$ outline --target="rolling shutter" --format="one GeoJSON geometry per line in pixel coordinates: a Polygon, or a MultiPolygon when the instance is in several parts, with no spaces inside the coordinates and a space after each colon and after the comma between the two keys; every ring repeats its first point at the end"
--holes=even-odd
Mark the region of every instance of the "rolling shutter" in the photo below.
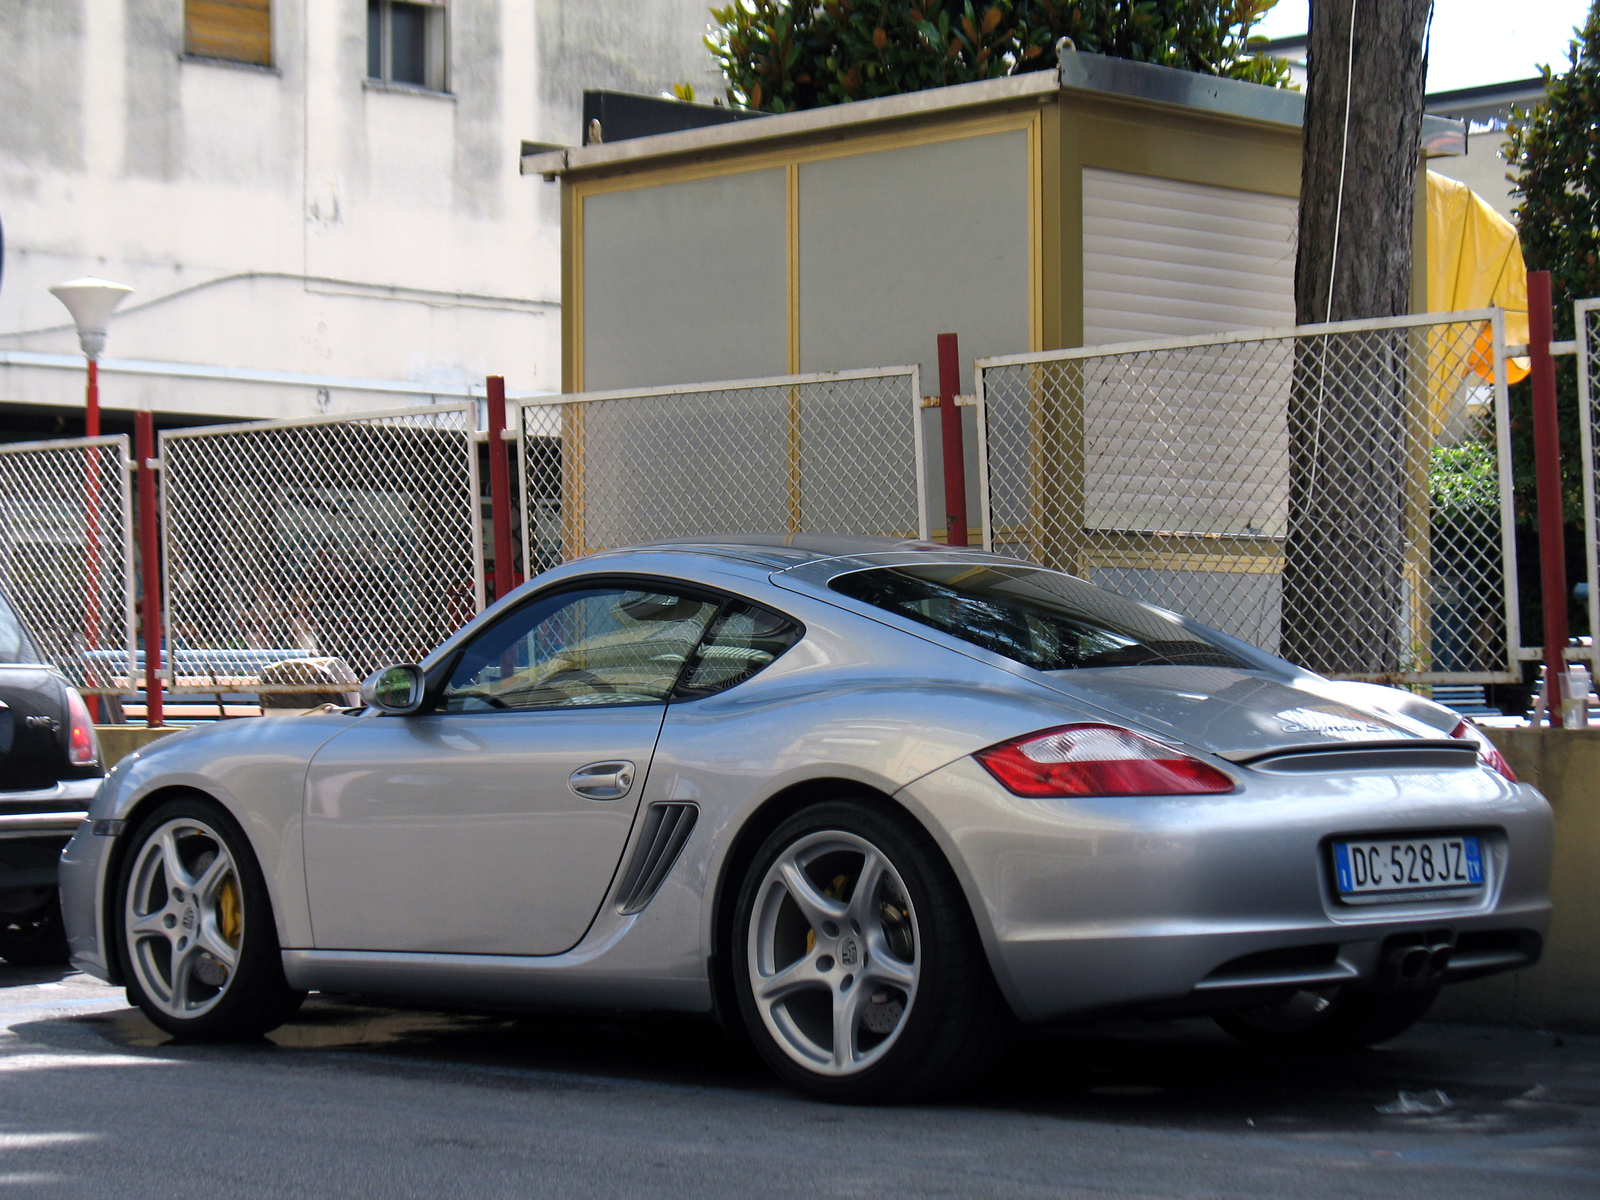
{"type": "MultiPolygon", "coordinates": [[[[1274,651],[1278,645],[1281,545],[1287,518],[1287,402],[1293,352],[1280,340],[1237,350],[1251,359],[1250,385],[1243,388],[1231,346],[1177,353],[1127,354],[1086,361],[1084,526],[1103,548],[1086,556],[1085,568],[1091,581],[1149,602],[1171,606],[1274,651]]],[[[1095,345],[1293,325],[1297,202],[1289,198],[1086,168],[1083,173],[1084,345],[1095,345]]]]}
{"type": "Polygon", "coordinates": [[[1084,345],[1293,325],[1294,317],[1293,285],[1298,203],[1292,198],[1096,169],[1083,169],[1084,345]]]}
{"type": "Polygon", "coordinates": [[[272,63],[271,24],[271,0],[185,0],[185,53],[192,55],[267,66],[272,63]]]}

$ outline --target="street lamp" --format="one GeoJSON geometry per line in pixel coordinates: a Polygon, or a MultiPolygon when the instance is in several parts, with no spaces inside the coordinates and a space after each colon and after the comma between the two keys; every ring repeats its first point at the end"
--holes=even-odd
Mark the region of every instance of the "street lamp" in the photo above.
{"type": "Polygon", "coordinates": [[[129,286],[92,277],[84,277],[48,289],[68,308],[76,326],[81,349],[87,359],[86,436],[99,437],[98,358],[105,344],[107,321],[112,312],[133,289],[129,286]]]}
{"type": "MultiPolygon", "coordinates": [[[[87,360],[85,431],[87,437],[94,438],[100,435],[97,359],[105,344],[107,322],[112,312],[133,289],[129,286],[92,277],[83,277],[49,289],[67,308],[76,326],[81,348],[87,360]]],[[[86,449],[85,462],[87,470],[85,505],[85,683],[91,686],[97,681],[93,660],[87,656],[97,648],[99,637],[99,480],[98,460],[93,449],[86,449]]],[[[94,698],[98,718],[103,720],[106,716],[100,696],[94,698]]]]}

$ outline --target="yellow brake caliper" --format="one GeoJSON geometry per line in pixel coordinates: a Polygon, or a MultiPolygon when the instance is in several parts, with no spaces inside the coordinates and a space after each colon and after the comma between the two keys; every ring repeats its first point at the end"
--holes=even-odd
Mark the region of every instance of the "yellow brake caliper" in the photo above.
{"type": "Polygon", "coordinates": [[[218,922],[220,932],[229,945],[237,949],[239,947],[242,923],[242,909],[236,877],[230,874],[222,883],[218,896],[218,922]]]}
{"type": "MultiPolygon", "coordinates": [[[[843,874],[836,876],[829,887],[824,890],[824,894],[836,900],[843,901],[845,888],[849,881],[849,877],[843,874]]],[[[814,929],[807,929],[806,953],[809,954],[815,949],[816,933],[814,929]]]]}

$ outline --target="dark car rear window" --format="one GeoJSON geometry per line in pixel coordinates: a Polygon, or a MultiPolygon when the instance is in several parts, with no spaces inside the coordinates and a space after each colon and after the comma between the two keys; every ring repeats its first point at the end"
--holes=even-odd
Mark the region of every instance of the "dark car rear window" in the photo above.
{"type": "Polygon", "coordinates": [[[1239,668],[1248,665],[1161,612],[1063,574],[1023,567],[958,564],[875,568],[842,575],[831,582],[833,590],[920,623],[1033,668],[1046,671],[1137,665],[1195,665],[1239,668]]]}
{"type": "Polygon", "coordinates": [[[0,663],[37,663],[41,660],[31,640],[3,595],[0,595],[0,663]]]}

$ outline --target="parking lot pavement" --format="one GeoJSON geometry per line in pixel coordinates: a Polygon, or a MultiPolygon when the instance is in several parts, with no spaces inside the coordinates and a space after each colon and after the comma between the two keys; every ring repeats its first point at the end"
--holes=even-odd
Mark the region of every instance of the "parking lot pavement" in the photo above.
{"type": "Polygon", "coordinates": [[[113,990],[81,975],[0,967],[0,1195],[52,1197],[214,1197],[854,1196],[1423,1197],[1592,1197],[1600,1194],[1600,1038],[1470,1027],[1424,1026],[1379,1051],[1329,1060],[1273,1060],[1242,1051],[1205,1021],[1027,1034],[992,1081],[962,1102],[887,1109],[842,1108],[811,1102],[782,1089],[708,1024],[674,1019],[451,1016],[313,997],[295,1023],[255,1046],[185,1046],[169,1043],[113,990]]]}

